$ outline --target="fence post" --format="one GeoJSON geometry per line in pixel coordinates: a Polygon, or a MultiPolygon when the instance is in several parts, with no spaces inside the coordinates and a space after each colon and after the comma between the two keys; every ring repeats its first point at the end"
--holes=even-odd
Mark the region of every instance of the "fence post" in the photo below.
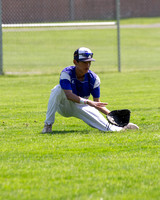
{"type": "Polygon", "coordinates": [[[74,0],[70,0],[70,20],[73,21],[74,21],[75,17],[74,8],[74,0]]]}
{"type": "Polygon", "coordinates": [[[120,0],[116,0],[116,12],[117,26],[117,43],[118,57],[118,71],[121,72],[121,52],[120,37],[120,0]]]}
{"type": "Polygon", "coordinates": [[[3,75],[3,59],[2,44],[2,1],[0,0],[0,75],[3,75]]]}

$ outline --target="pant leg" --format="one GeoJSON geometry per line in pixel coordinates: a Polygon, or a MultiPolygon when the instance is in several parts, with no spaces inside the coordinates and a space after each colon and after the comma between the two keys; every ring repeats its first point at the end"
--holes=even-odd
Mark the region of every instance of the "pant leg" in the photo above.
{"type": "Polygon", "coordinates": [[[96,128],[102,131],[121,131],[122,129],[123,128],[113,125],[111,125],[97,109],[88,105],[75,104],[73,111],[73,116],[74,116],[82,120],[90,126],[94,128],[96,128]]]}
{"type": "Polygon", "coordinates": [[[51,92],[48,104],[48,108],[47,110],[45,123],[49,124],[53,124],[55,120],[55,113],[57,112],[63,116],[65,117],[69,117],[73,116],[73,107],[75,103],[71,101],[68,100],[63,90],[62,90],[60,85],[58,85],[54,87],[51,92]]]}
{"type": "Polygon", "coordinates": [[[53,124],[55,120],[55,114],[59,107],[60,103],[64,97],[64,93],[61,88],[60,85],[58,85],[54,87],[51,92],[48,104],[48,108],[47,110],[45,123],[49,124],[53,124]]]}

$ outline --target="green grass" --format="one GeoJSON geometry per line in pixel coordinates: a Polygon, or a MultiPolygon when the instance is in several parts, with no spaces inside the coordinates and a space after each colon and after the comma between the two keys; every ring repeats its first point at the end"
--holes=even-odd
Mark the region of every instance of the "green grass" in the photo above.
{"type": "MultiPolygon", "coordinates": [[[[4,72],[10,72],[31,73],[30,75],[10,75],[0,76],[0,196],[0,200],[49,200],[53,199],[64,200],[103,200],[144,200],[159,199],[160,177],[160,98],[160,29],[131,29],[127,28],[121,30],[121,39],[122,73],[117,73],[117,63],[116,30],[112,29],[102,30],[77,30],[55,31],[25,32],[3,32],[4,66],[4,72]],[[57,113],[53,130],[53,134],[41,134],[45,118],[50,91],[59,81],[59,74],[64,67],[71,64],[73,51],[80,46],[87,46],[93,50],[96,62],[92,64],[91,69],[99,74],[101,81],[101,101],[110,103],[107,106],[109,110],[127,108],[131,110],[131,121],[135,123],[141,128],[137,131],[128,130],[120,133],[104,133],[90,127],[80,120],[73,118],[64,118],[57,113]],[[41,75],[33,75],[32,73],[41,73],[41,75]]],[[[152,24],[159,23],[159,18],[141,19],[129,19],[121,20],[121,24],[152,24]]]]}
{"type": "Polygon", "coordinates": [[[122,24],[159,24],[160,22],[160,17],[147,17],[143,18],[133,18],[121,19],[120,22],[122,24]]]}
{"type": "MultiPolygon", "coordinates": [[[[96,59],[94,71],[99,72],[117,71],[117,33],[116,29],[91,29],[89,30],[61,30],[47,31],[7,32],[3,32],[3,52],[4,72],[37,73],[60,73],[61,67],[65,67],[68,65],[72,65],[73,53],[79,46],[86,46],[92,49],[94,53],[94,58],[96,59]]],[[[122,71],[134,71],[159,70],[160,68],[160,28],[126,28],[121,29],[121,61],[122,71]]],[[[136,19],[126,19],[121,21],[122,24],[157,24],[160,18],[138,18],[136,19]]]]}
{"type": "Polygon", "coordinates": [[[160,71],[151,71],[116,73],[118,72],[99,73],[101,80],[101,100],[109,103],[108,107],[110,110],[115,109],[128,108],[132,110],[131,121],[139,125],[141,130],[135,131],[129,130],[125,132],[117,133],[104,133],[90,127],[80,120],[72,118],[64,118],[58,114],[56,116],[56,121],[53,128],[53,134],[41,134],[51,87],[58,83],[59,75],[51,74],[50,75],[10,76],[5,75],[0,77],[0,139],[0,192],[1,190],[0,200],[29,200],[55,199],[80,200],[92,199],[97,200],[103,199],[117,200],[121,199],[142,200],[159,199],[160,178],[160,125],[159,121],[160,117],[160,108],[159,104],[160,94],[160,71]]]}
{"type": "Polygon", "coordinates": [[[102,70],[106,68],[106,65],[112,66],[116,66],[117,61],[116,60],[116,31],[114,30],[105,31],[101,30],[67,30],[63,31],[40,31],[30,32],[4,32],[3,36],[4,46],[4,72],[28,72],[53,73],[60,73],[61,66],[72,65],[73,55],[74,51],[81,46],[86,46],[91,48],[94,52],[96,59],[100,61],[99,65],[101,65],[102,70]],[[106,54],[108,48],[108,60],[106,60],[106,54]],[[109,44],[109,46],[106,45],[109,44]]]}

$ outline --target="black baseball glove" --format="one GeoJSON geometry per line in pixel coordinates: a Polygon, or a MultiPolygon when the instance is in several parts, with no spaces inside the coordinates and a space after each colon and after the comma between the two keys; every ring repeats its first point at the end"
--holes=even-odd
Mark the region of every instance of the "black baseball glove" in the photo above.
{"type": "Polygon", "coordinates": [[[124,110],[114,110],[112,111],[106,116],[108,121],[112,124],[120,127],[124,127],[125,126],[129,123],[130,119],[130,115],[131,111],[127,109],[122,109],[124,110]]]}

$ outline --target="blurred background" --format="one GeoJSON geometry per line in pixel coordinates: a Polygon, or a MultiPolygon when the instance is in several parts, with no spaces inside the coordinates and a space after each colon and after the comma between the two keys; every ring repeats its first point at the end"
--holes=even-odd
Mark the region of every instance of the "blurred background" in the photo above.
{"type": "Polygon", "coordinates": [[[65,66],[72,65],[73,53],[78,47],[85,46],[92,50],[96,61],[93,66],[95,72],[99,72],[118,71],[118,56],[121,64],[121,71],[160,70],[160,0],[154,0],[79,0],[6,0],[0,0],[1,7],[1,38],[2,48],[1,53],[3,60],[3,69],[4,73],[13,74],[34,73],[32,74],[55,73],[59,73],[65,66]],[[85,22],[108,22],[108,25],[98,25],[86,26],[85,22]],[[74,22],[78,25],[71,26],[65,26],[61,24],[61,26],[55,26],[55,23],[64,23],[74,22]],[[78,26],[79,22],[84,23],[84,26],[78,26]],[[118,43],[120,46],[118,55],[118,43]],[[111,25],[110,22],[116,22],[111,25]],[[117,29],[120,24],[120,30],[117,29]],[[118,33],[120,37],[118,42],[118,33]]]}

